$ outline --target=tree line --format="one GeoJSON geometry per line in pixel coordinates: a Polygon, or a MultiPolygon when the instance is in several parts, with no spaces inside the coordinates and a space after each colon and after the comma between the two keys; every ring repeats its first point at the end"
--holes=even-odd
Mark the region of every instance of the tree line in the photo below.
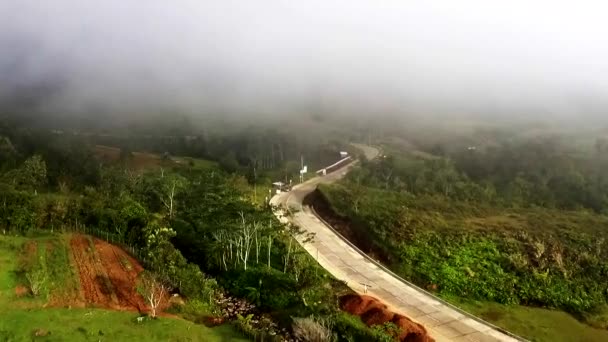
{"type": "Polygon", "coordinates": [[[197,301],[207,308],[213,308],[215,294],[220,290],[247,300],[271,315],[284,326],[290,326],[292,317],[325,316],[337,320],[340,335],[372,334],[371,330],[351,323],[348,318],[338,313],[337,295],[346,289],[344,284],[330,277],[294,239],[293,234],[301,234],[296,227],[282,224],[275,217],[269,207],[253,203],[244,190],[247,186],[246,170],[231,173],[216,167],[202,168],[186,164],[166,163],[157,168],[135,171],[118,162],[109,165],[96,158],[93,143],[77,135],[45,133],[23,130],[1,136],[0,183],[0,230],[5,234],[29,234],[41,230],[56,232],[82,230],[105,232],[115,240],[132,247],[146,268],[154,273],[152,278],[148,272],[141,283],[151,289],[143,294],[152,307],[158,306],[159,293],[172,289],[192,301],[197,301]]]}

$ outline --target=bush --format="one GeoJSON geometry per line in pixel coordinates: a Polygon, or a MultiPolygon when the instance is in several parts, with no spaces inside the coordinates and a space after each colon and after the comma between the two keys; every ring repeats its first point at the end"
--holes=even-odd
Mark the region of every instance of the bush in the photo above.
{"type": "Polygon", "coordinates": [[[270,334],[269,332],[262,329],[255,328],[252,324],[253,314],[245,316],[238,314],[237,316],[237,320],[233,322],[234,326],[242,333],[246,336],[250,338],[255,342],[278,342],[283,340],[281,337],[275,334],[270,334]]]}
{"type": "Polygon", "coordinates": [[[190,299],[196,299],[211,304],[213,303],[213,299],[218,287],[217,283],[214,279],[208,278],[200,270],[198,266],[189,262],[185,267],[178,269],[176,275],[176,282],[180,293],[184,296],[190,299]]]}
{"type": "Polygon", "coordinates": [[[37,268],[25,273],[25,276],[27,280],[30,291],[34,296],[39,296],[43,289],[44,289],[47,277],[46,276],[46,272],[41,268],[37,268]]]}
{"type": "Polygon", "coordinates": [[[394,341],[394,338],[383,331],[378,329],[371,329],[363,323],[359,317],[342,312],[341,312],[333,316],[332,317],[334,331],[337,335],[338,341],[343,342],[356,342],[360,341],[379,342],[383,342],[394,341]]]}
{"type": "Polygon", "coordinates": [[[300,304],[301,300],[295,291],[296,285],[294,280],[291,276],[280,271],[262,266],[263,267],[250,268],[246,271],[232,272],[226,273],[222,275],[224,279],[222,285],[231,293],[239,297],[245,298],[253,296],[253,290],[257,291],[256,297],[258,297],[261,308],[273,311],[283,310],[294,306],[294,304],[300,304]]]}
{"type": "Polygon", "coordinates": [[[193,322],[198,323],[204,323],[209,316],[218,316],[219,312],[209,303],[207,302],[194,299],[189,299],[182,304],[173,304],[167,311],[174,314],[178,314],[182,317],[193,322]]]}
{"type": "Polygon", "coordinates": [[[292,329],[294,337],[300,341],[305,342],[326,342],[335,340],[334,334],[332,332],[327,321],[323,319],[315,319],[313,316],[308,318],[294,318],[293,320],[292,329]]]}

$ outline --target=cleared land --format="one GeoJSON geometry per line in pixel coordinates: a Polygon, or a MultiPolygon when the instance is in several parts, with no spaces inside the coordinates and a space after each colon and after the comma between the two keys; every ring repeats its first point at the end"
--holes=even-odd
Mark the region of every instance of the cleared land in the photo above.
{"type": "MultiPolygon", "coordinates": [[[[140,152],[132,152],[132,158],[127,162],[132,169],[140,170],[160,167],[163,163],[161,157],[155,154],[140,152]]],[[[103,161],[111,163],[119,161],[121,157],[121,149],[115,147],[100,145],[95,145],[95,153],[97,157],[103,161]]]]}
{"type": "Polygon", "coordinates": [[[143,304],[134,289],[134,277],[142,270],[139,264],[118,247],[81,235],[53,235],[31,238],[0,235],[0,341],[29,341],[33,340],[62,341],[246,341],[229,326],[210,328],[177,318],[163,317],[156,320],[145,320],[139,324],[136,318],[141,314],[133,311],[143,304]],[[45,269],[46,277],[44,289],[38,297],[31,296],[22,268],[35,265],[45,269]],[[110,307],[128,311],[116,311],[97,308],[110,307]],[[82,285],[81,278],[91,285],[82,285]],[[110,285],[104,281],[105,276],[110,285]]]}
{"type": "MultiPolygon", "coordinates": [[[[172,166],[186,166],[198,169],[207,169],[217,167],[217,162],[202,159],[187,157],[179,157],[171,156],[170,159],[163,159],[160,155],[146,152],[132,152],[130,157],[126,162],[130,169],[139,170],[156,169],[161,167],[172,166]]],[[[98,159],[106,163],[116,163],[120,161],[121,157],[121,149],[116,147],[101,145],[95,145],[95,154],[98,159]]]]}
{"type": "Polygon", "coordinates": [[[137,276],[144,269],[138,262],[121,249],[102,240],[82,235],[74,235],[70,242],[71,250],[79,275],[82,295],[87,304],[117,310],[128,310],[145,311],[145,300],[136,292],[137,276]]]}

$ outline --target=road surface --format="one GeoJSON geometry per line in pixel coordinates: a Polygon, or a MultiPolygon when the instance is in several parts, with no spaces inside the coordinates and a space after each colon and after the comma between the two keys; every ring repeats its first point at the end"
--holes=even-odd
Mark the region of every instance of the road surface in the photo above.
{"type": "MultiPolygon", "coordinates": [[[[432,295],[398,278],[390,272],[372,261],[365,255],[336,233],[313,213],[309,207],[302,205],[304,198],[316,188],[318,184],[335,182],[344,176],[357,162],[322,177],[316,177],[296,186],[289,192],[278,194],[271,199],[271,205],[292,209],[293,214],[289,218],[282,216],[280,210],[275,213],[283,222],[290,220],[304,231],[316,234],[313,242],[304,243],[304,238],[299,239],[300,244],[329,272],[335,277],[346,282],[349,287],[360,294],[364,293],[364,284],[368,284],[367,294],[379,299],[395,312],[404,315],[425,326],[431,336],[437,341],[519,341],[495,328],[440,301],[432,295]]],[[[379,154],[378,149],[366,145],[352,144],[364,152],[367,159],[375,159],[379,154]]]]}

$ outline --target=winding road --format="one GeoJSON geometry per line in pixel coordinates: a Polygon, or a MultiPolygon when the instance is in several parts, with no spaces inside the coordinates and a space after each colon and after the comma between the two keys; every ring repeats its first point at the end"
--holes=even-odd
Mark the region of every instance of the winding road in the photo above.
{"type": "MultiPolygon", "coordinates": [[[[305,243],[305,236],[298,238],[299,243],[329,272],[338,279],[345,281],[350,288],[361,294],[365,293],[364,284],[368,285],[367,294],[377,298],[387,305],[392,311],[404,315],[426,327],[430,335],[437,341],[517,341],[522,339],[503,332],[491,325],[446,303],[429,293],[402,279],[367,256],[348,241],[338,234],[308,207],[302,204],[305,197],[316,189],[317,185],[323,183],[332,183],[342,178],[357,163],[356,161],[323,177],[316,177],[294,187],[291,191],[275,195],[271,200],[271,204],[280,208],[275,213],[282,222],[290,221],[306,232],[315,233],[314,241],[305,243]],[[293,215],[283,217],[282,212],[285,208],[292,209],[293,215]]],[[[378,149],[363,144],[352,144],[364,153],[368,160],[376,158],[380,153],[378,149]]]]}

